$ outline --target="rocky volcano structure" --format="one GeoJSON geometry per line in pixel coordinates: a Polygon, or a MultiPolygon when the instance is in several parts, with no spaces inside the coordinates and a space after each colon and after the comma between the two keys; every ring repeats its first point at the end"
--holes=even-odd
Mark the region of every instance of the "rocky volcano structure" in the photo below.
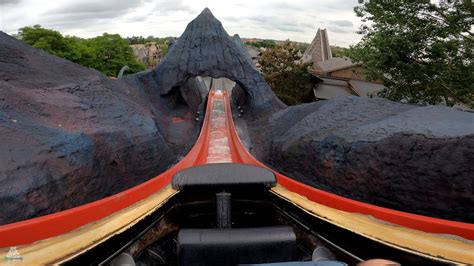
{"type": "Polygon", "coordinates": [[[222,26],[221,22],[214,17],[210,10],[206,8],[196,19],[189,23],[185,31],[164,59],[156,69],[146,74],[139,74],[127,77],[127,81],[138,87],[146,86],[154,90],[161,95],[168,95],[172,93],[189,79],[198,76],[209,76],[215,78],[227,78],[236,82],[246,92],[246,103],[254,114],[270,109],[281,109],[285,106],[274,94],[269,86],[254,67],[246,51],[238,39],[231,38],[222,26]]]}
{"type": "Polygon", "coordinates": [[[237,37],[230,37],[209,10],[205,9],[188,27],[159,66],[152,70],[113,80],[95,71],[37,50],[5,34],[0,34],[0,225],[73,207],[113,194],[149,179],[167,169],[189,150],[196,138],[200,125],[194,121],[194,113],[203,111],[206,92],[195,78],[199,76],[226,77],[238,83],[233,95],[234,102],[245,110],[244,117],[237,118],[243,137],[260,160],[300,181],[341,195],[391,208],[445,218],[474,222],[474,114],[441,107],[422,107],[391,102],[383,99],[343,98],[292,107],[287,107],[278,100],[268,85],[254,68],[237,37]]]}
{"type": "Polygon", "coordinates": [[[259,159],[275,169],[309,185],[340,195],[381,206],[413,213],[474,223],[474,113],[459,111],[439,106],[418,106],[393,102],[378,98],[344,97],[325,101],[290,107],[266,117],[256,120],[251,117],[243,116],[251,137],[246,141],[252,144],[251,151],[259,159]]]}
{"type": "Polygon", "coordinates": [[[192,147],[201,124],[194,122],[194,114],[198,111],[203,114],[207,93],[195,76],[226,77],[232,79],[245,88],[243,98],[249,107],[262,110],[278,107],[284,107],[252,65],[240,43],[229,36],[209,9],[205,9],[197,18],[193,20],[162,62],[157,68],[114,81],[94,70],[86,68],[31,47],[5,34],[0,32],[0,155],[0,224],[7,223],[56,212],[108,196],[140,183],[162,172],[178,161],[192,147]]]}
{"type": "Polygon", "coordinates": [[[0,224],[12,222],[59,211],[102,198],[143,182],[167,169],[189,150],[197,136],[200,125],[194,121],[194,114],[201,103],[201,96],[195,88],[195,80],[189,80],[182,86],[181,90],[197,97],[189,97],[189,103],[175,95],[162,97],[152,91],[144,91],[132,86],[121,80],[113,80],[94,70],[83,67],[33,48],[1,32],[0,35],[0,224]]]}

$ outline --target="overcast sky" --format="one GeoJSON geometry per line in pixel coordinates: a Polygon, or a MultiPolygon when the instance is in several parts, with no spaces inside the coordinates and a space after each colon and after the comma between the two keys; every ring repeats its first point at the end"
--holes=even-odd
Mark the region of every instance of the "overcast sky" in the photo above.
{"type": "Polygon", "coordinates": [[[136,35],[164,37],[169,36],[180,36],[188,22],[197,16],[205,7],[209,7],[213,13],[223,24],[228,33],[232,35],[238,33],[241,37],[248,38],[254,37],[281,40],[289,39],[304,42],[311,42],[318,27],[327,28],[330,44],[346,47],[359,41],[361,36],[355,33],[360,24],[360,19],[356,17],[352,8],[357,4],[357,0],[290,0],[286,1],[264,0],[110,0],[91,1],[90,0],[0,0],[0,30],[10,34],[16,33],[19,28],[29,25],[39,24],[47,28],[52,28],[66,35],[74,35],[86,38],[100,35],[105,32],[110,33],[119,33],[123,37],[136,35]]]}

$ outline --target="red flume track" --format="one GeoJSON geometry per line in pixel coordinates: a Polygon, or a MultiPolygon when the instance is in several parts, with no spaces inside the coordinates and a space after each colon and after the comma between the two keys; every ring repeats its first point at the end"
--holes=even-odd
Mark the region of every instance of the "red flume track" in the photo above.
{"type": "MultiPolygon", "coordinates": [[[[180,170],[202,164],[229,161],[230,157],[232,162],[250,164],[268,168],[251,155],[242,144],[236,130],[233,120],[229,100],[229,96],[227,92],[217,94],[211,90],[202,129],[197,141],[193,147],[183,160],[163,173],[139,185],[109,197],[64,211],[28,220],[0,226],[0,248],[28,244],[41,240],[63,234],[95,221],[100,220],[133,204],[148,197],[170,184],[173,175],[180,170]],[[225,113],[216,113],[213,109],[215,102],[222,102],[225,113]],[[225,129],[223,124],[222,115],[225,120],[225,129]],[[213,119],[213,114],[219,115],[213,119]],[[228,147],[222,147],[227,143],[228,147]]],[[[315,202],[340,210],[371,215],[382,220],[403,226],[428,232],[457,235],[470,240],[474,240],[474,224],[463,223],[407,213],[380,207],[349,199],[308,186],[272,170],[277,176],[278,184],[315,202]]]]}
{"type": "Polygon", "coordinates": [[[206,163],[210,136],[210,115],[212,112],[214,98],[213,96],[214,92],[210,92],[208,103],[206,110],[206,114],[200,134],[195,144],[187,155],[177,164],[163,173],[141,184],[119,193],[96,201],[60,212],[14,223],[4,225],[0,226],[0,248],[29,244],[38,241],[66,233],[90,223],[100,220],[112,214],[128,207],[144,199],[160,190],[171,183],[171,180],[175,173],[183,169],[206,163]]]}
{"type": "Polygon", "coordinates": [[[306,185],[279,173],[260,162],[253,157],[242,144],[234,124],[230,108],[229,97],[225,97],[226,105],[227,124],[231,148],[231,152],[236,155],[237,160],[236,162],[250,164],[270,169],[276,174],[278,184],[286,188],[291,191],[301,195],[312,201],[337,209],[349,212],[367,214],[382,220],[406,227],[432,233],[447,234],[457,235],[470,240],[474,240],[474,224],[465,223],[441,219],[404,212],[365,203],[340,196],[306,185]]]}

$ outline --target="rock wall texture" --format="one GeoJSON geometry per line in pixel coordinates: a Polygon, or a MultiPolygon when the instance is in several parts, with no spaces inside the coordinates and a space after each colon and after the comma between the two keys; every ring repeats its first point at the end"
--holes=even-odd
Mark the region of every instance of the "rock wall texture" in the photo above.
{"type": "Polygon", "coordinates": [[[208,76],[216,78],[224,77],[232,80],[239,84],[246,92],[249,99],[249,109],[256,114],[272,109],[280,109],[285,107],[273,93],[269,86],[255,69],[247,53],[239,43],[240,39],[230,37],[216,18],[212,14],[210,10],[206,8],[198,17],[189,23],[185,31],[172,47],[170,51],[157,68],[145,76],[141,75],[140,79],[146,79],[146,83],[156,88],[161,95],[166,95],[176,87],[180,87],[190,78],[198,76],[208,76]]]}
{"type": "Polygon", "coordinates": [[[88,69],[33,48],[5,34],[0,32],[0,137],[0,224],[12,222],[63,210],[111,195],[144,181],[160,173],[175,163],[189,150],[197,136],[201,124],[194,122],[196,112],[203,118],[208,88],[196,76],[227,77],[237,82],[244,88],[243,93],[248,110],[260,111],[284,107],[254,68],[238,37],[232,39],[209,10],[205,9],[196,19],[191,22],[160,65],[155,69],[113,80],[92,69],[88,69]]]}
{"type": "Polygon", "coordinates": [[[291,107],[267,117],[255,120],[250,117],[244,116],[249,128],[253,154],[272,167],[306,184],[347,197],[381,206],[414,213],[459,221],[474,222],[474,113],[460,111],[438,106],[417,106],[392,102],[384,99],[374,98],[347,97],[291,107]]]}
{"type": "Polygon", "coordinates": [[[199,123],[194,122],[193,113],[199,104],[194,100],[191,104],[176,99],[180,95],[162,97],[152,91],[134,87],[122,80],[113,80],[94,70],[83,67],[33,48],[5,34],[0,32],[0,225],[66,209],[108,196],[140,183],[162,172],[184,155],[192,145],[199,130],[199,123]]]}
{"type": "Polygon", "coordinates": [[[233,96],[233,104],[242,106],[245,111],[242,118],[237,118],[246,143],[260,160],[291,177],[316,187],[344,196],[394,209],[460,221],[474,222],[474,114],[441,107],[424,107],[391,102],[387,100],[349,97],[291,107],[282,104],[253,66],[238,37],[230,37],[209,10],[205,9],[188,27],[159,66],[155,69],[113,80],[95,71],[45,53],[0,32],[0,224],[7,223],[54,212],[83,204],[115,193],[142,182],[167,169],[189,150],[197,136],[200,125],[194,121],[195,114],[204,115],[206,89],[196,76],[227,77],[238,84],[233,96]]]}

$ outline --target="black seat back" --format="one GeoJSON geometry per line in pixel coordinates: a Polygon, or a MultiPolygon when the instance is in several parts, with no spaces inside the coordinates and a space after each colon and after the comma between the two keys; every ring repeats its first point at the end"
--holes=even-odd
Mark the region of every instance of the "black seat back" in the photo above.
{"type": "Polygon", "coordinates": [[[207,164],[185,169],[175,174],[172,181],[173,188],[178,190],[187,188],[218,187],[225,187],[223,188],[242,186],[262,186],[269,188],[276,185],[276,178],[273,172],[269,171],[268,169],[246,164],[224,163],[217,163],[215,164],[207,164]]]}
{"type": "Polygon", "coordinates": [[[295,259],[296,247],[296,236],[292,228],[288,226],[280,226],[276,227],[250,228],[224,229],[181,229],[178,235],[178,259],[180,265],[236,265],[240,263],[262,263],[290,261],[295,259]]]}

